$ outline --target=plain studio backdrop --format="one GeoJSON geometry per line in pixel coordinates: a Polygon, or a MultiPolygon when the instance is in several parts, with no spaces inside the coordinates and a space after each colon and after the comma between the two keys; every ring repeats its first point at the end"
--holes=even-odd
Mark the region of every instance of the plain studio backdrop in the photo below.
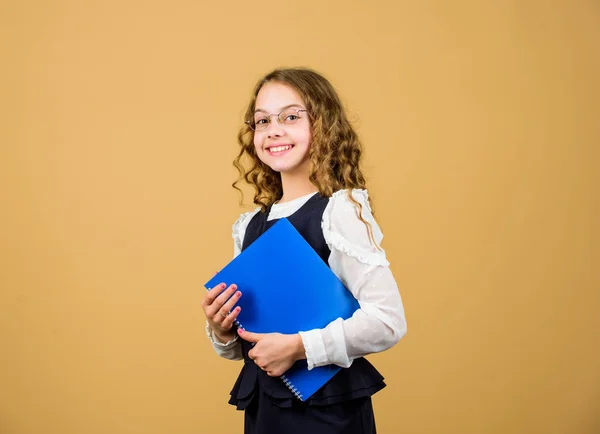
{"type": "MultiPolygon", "coordinates": [[[[253,208],[248,193],[243,207],[230,185],[237,175],[231,163],[237,151],[236,135],[254,83],[264,74],[277,66],[307,66],[323,73],[336,86],[365,145],[364,167],[388,257],[405,302],[408,335],[392,350],[369,357],[387,379],[388,387],[373,397],[379,433],[436,434],[572,434],[600,432],[600,322],[598,150],[599,143],[600,5],[597,1],[407,1],[365,2],[329,1],[260,2],[12,0],[0,5],[0,212],[0,434],[148,434],[241,433],[243,415],[225,402],[241,364],[217,358],[206,337],[200,302],[205,282],[232,257],[231,226],[240,213],[253,208]]],[[[277,266],[277,259],[266,258],[265,267],[277,266]]]]}

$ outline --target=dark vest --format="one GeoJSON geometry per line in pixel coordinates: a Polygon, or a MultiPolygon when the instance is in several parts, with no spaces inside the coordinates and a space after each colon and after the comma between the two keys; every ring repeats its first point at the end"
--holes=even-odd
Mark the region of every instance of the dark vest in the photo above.
{"type": "MultiPolygon", "coordinates": [[[[326,405],[366,396],[370,396],[385,387],[382,376],[364,357],[354,360],[350,368],[343,368],[327,383],[306,401],[306,405],[326,405]]],[[[231,392],[230,404],[236,405],[238,409],[244,409],[249,405],[259,388],[277,405],[281,407],[288,407],[301,402],[290,392],[279,377],[270,377],[248,358],[248,351],[252,348],[250,343],[242,340],[242,349],[244,360],[244,365],[231,392]]],[[[292,224],[323,260],[327,265],[330,252],[322,233],[321,224],[323,213],[329,200],[318,193],[313,196],[298,210],[286,219],[292,224]]],[[[270,206],[265,213],[259,212],[251,220],[246,230],[242,247],[242,251],[246,248],[275,223],[277,220],[266,221],[270,210],[270,206]]]]}

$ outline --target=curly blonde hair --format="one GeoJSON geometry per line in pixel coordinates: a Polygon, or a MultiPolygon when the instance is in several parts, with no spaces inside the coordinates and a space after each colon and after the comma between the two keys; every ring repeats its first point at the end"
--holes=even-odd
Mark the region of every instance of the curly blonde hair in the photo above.
{"type": "MultiPolygon", "coordinates": [[[[253,119],[257,96],[262,87],[270,82],[286,85],[298,92],[305,104],[310,123],[311,141],[308,153],[310,164],[309,179],[323,197],[330,197],[335,192],[343,189],[347,190],[349,200],[358,207],[358,217],[367,227],[370,238],[379,249],[374,239],[371,225],[362,216],[362,205],[354,199],[351,193],[353,188],[366,189],[365,178],[360,168],[362,145],[346,114],[339,96],[329,81],[317,72],[306,68],[280,68],[272,71],[257,82],[245,114],[245,121],[253,119]]],[[[253,203],[261,207],[261,212],[266,212],[267,208],[282,197],[283,193],[280,174],[269,167],[258,158],[254,144],[254,132],[246,122],[237,135],[240,150],[233,163],[239,173],[239,178],[231,185],[241,193],[243,203],[243,193],[237,185],[243,180],[254,187],[255,192],[253,203]],[[244,167],[242,159],[248,160],[249,168],[244,167]]]]}

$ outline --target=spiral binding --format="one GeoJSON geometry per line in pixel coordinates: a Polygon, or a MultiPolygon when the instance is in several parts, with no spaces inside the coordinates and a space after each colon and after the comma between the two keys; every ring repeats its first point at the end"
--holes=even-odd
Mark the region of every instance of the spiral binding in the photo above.
{"type": "Polygon", "coordinates": [[[281,378],[290,391],[299,399],[303,402],[303,396],[298,389],[294,387],[290,380],[284,375],[282,375],[281,378]]]}
{"type": "MultiPolygon", "coordinates": [[[[293,386],[292,382],[284,375],[281,375],[280,377],[288,388],[299,400],[303,401],[303,396],[297,388],[293,386]]],[[[239,328],[245,330],[241,323],[236,319],[235,321],[234,319],[234,324],[239,328]]],[[[256,345],[252,342],[252,346],[256,345]]]]}

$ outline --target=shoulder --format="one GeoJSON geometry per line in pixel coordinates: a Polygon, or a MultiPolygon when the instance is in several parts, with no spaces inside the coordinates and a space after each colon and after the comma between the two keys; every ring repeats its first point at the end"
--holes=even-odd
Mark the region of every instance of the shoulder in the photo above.
{"type": "Polygon", "coordinates": [[[370,205],[368,191],[365,189],[351,189],[346,190],[338,190],[330,197],[325,212],[328,216],[334,219],[350,223],[358,221],[362,223],[361,217],[368,222],[374,221],[372,210],[370,205]]]}
{"type": "Polygon", "coordinates": [[[367,189],[337,190],[330,198],[323,215],[322,224],[323,235],[330,248],[339,250],[350,256],[354,256],[362,262],[374,265],[389,265],[385,253],[380,247],[383,235],[372,213],[367,189]]]}
{"type": "Polygon", "coordinates": [[[244,235],[248,225],[254,216],[260,211],[260,207],[256,207],[253,211],[242,213],[234,223],[232,227],[232,236],[236,244],[241,248],[243,241],[244,235]]]}
{"type": "Polygon", "coordinates": [[[355,188],[353,189],[347,189],[339,190],[333,193],[329,200],[328,208],[334,209],[340,211],[352,211],[356,212],[364,210],[370,214],[371,212],[369,201],[368,189],[359,189],[355,188]]]}

